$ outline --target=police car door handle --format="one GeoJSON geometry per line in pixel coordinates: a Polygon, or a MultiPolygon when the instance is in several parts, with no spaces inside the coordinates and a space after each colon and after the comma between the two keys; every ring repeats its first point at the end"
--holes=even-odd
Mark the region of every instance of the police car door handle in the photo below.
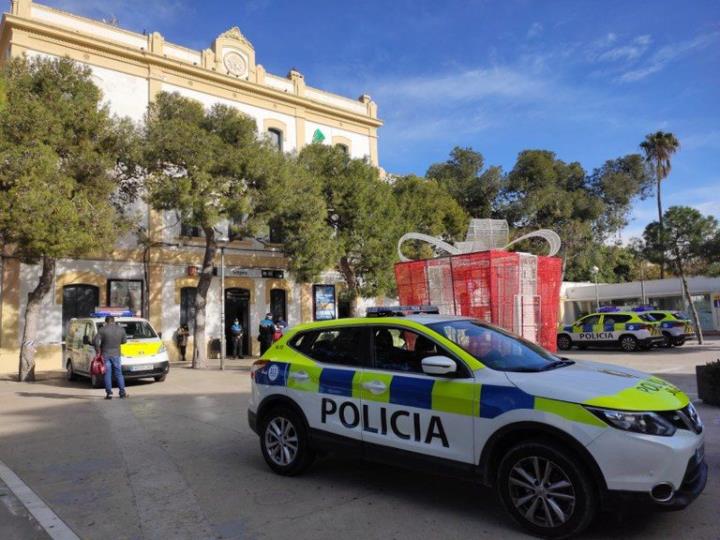
{"type": "Polygon", "coordinates": [[[369,391],[374,394],[380,394],[386,392],[387,386],[383,382],[379,381],[371,381],[362,383],[363,388],[369,391]]]}
{"type": "Polygon", "coordinates": [[[290,377],[294,379],[303,381],[309,379],[309,376],[307,372],[301,371],[297,371],[299,372],[292,372],[290,373],[290,377]]]}

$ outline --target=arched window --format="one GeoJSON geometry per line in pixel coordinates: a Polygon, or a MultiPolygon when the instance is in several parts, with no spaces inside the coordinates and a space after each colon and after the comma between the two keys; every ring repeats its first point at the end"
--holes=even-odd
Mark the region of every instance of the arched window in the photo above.
{"type": "Polygon", "coordinates": [[[187,325],[191,333],[194,331],[195,309],[195,303],[197,288],[195,287],[184,287],[181,289],[180,318],[180,325],[187,325]]]}
{"type": "Polygon", "coordinates": [[[278,150],[281,151],[283,150],[283,133],[280,129],[274,128],[269,128],[267,134],[268,132],[268,137],[271,144],[273,146],[278,150]]]}
{"type": "Polygon", "coordinates": [[[349,155],[349,149],[347,145],[346,144],[338,143],[335,146],[345,153],[347,155],[349,155]]]}
{"type": "Polygon", "coordinates": [[[99,290],[98,286],[79,284],[69,285],[63,287],[62,316],[62,334],[64,339],[70,319],[74,318],[87,317],[96,310],[99,304],[99,290]]]}

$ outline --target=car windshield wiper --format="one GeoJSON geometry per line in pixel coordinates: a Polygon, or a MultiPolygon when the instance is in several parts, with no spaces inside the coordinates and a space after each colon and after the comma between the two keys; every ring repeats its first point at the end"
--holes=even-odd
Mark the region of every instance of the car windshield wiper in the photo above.
{"type": "Polygon", "coordinates": [[[575,361],[566,359],[562,359],[555,361],[551,362],[539,369],[542,371],[544,371],[572,365],[576,362],[575,361]]]}

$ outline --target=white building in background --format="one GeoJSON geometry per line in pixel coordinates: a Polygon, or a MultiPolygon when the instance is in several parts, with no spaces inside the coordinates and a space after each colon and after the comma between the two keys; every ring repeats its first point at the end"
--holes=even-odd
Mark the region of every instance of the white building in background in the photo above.
{"type": "MultiPolygon", "coordinates": [[[[613,284],[600,284],[596,287],[595,283],[564,283],[561,293],[561,318],[563,323],[569,324],[586,314],[596,310],[596,290],[600,305],[630,306],[643,304],[649,304],[661,309],[687,311],[688,306],[682,291],[682,284],[679,278],[662,279],[613,284]]],[[[720,331],[720,278],[710,277],[689,277],[688,281],[689,291],[699,315],[701,328],[706,331],[720,331]]]]}
{"type": "MultiPolygon", "coordinates": [[[[367,94],[354,100],[305,85],[304,75],[293,69],[285,78],[268,73],[257,61],[254,48],[236,26],[216,37],[209,49],[195,50],[165,41],[158,32],[145,35],[24,0],[12,0],[10,12],[4,15],[0,29],[0,62],[20,55],[70,58],[89,66],[113,113],[141,123],[148,104],[160,92],[177,92],[207,105],[225,103],[254,118],[261,133],[265,133],[282,151],[293,152],[312,142],[339,145],[354,158],[365,158],[378,166],[377,129],[381,126],[376,105],[367,94]]],[[[95,258],[58,261],[53,292],[46,297],[40,324],[42,338],[38,345],[38,370],[62,368],[60,350],[67,321],[72,317],[86,315],[97,306],[120,305],[141,312],[147,290],[150,311],[144,314],[169,344],[179,324],[192,322],[193,297],[198,280],[195,270],[201,263],[204,241],[192,227],[185,227],[170,213],[157,213],[139,204],[140,221],[149,231],[153,246],[145,250],[132,236],[121,240],[112,252],[95,258]]],[[[228,324],[237,316],[246,328],[245,352],[257,352],[257,324],[267,311],[282,314],[291,325],[318,318],[339,316],[343,306],[337,304],[336,273],[328,273],[320,284],[296,283],[288,273],[281,246],[269,231],[265,238],[233,238],[225,248],[226,296],[221,300],[219,279],[215,279],[209,292],[207,335],[212,339],[221,337],[220,304],[224,300],[228,324]]],[[[16,372],[24,309],[28,293],[38,281],[38,267],[24,265],[4,252],[0,285],[0,372],[16,372]]]]}

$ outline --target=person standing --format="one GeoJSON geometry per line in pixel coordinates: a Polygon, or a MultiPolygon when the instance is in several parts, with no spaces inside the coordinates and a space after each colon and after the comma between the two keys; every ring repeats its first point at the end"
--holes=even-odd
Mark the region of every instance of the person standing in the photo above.
{"type": "Polygon", "coordinates": [[[96,336],[94,345],[97,351],[103,355],[105,366],[104,380],[106,395],[105,399],[109,400],[112,399],[112,380],[114,376],[117,381],[119,393],[121,399],[128,397],[125,388],[124,378],[122,373],[121,360],[121,345],[127,342],[127,338],[124,328],[116,323],[114,317],[108,315],[105,319],[105,325],[101,327],[96,336]]]}
{"type": "Polygon", "coordinates": [[[264,319],[259,323],[259,334],[258,338],[261,346],[261,355],[265,353],[272,344],[273,340],[273,335],[275,331],[275,325],[273,321],[271,313],[267,313],[264,319]]]}
{"type": "Polygon", "coordinates": [[[238,318],[235,318],[233,323],[230,328],[230,332],[232,341],[233,349],[233,357],[238,359],[243,358],[242,343],[243,333],[243,329],[240,323],[238,318]]]}
{"type": "Polygon", "coordinates": [[[189,334],[189,330],[187,325],[181,325],[176,332],[176,343],[180,353],[181,361],[186,361],[186,353],[189,334]]]}

